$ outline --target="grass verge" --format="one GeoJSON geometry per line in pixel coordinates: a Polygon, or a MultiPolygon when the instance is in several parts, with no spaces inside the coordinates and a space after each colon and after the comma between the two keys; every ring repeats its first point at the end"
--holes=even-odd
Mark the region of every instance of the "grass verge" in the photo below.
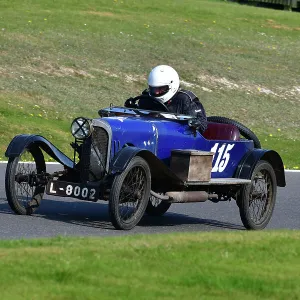
{"type": "Polygon", "coordinates": [[[296,231],[280,232],[233,232],[194,233],[104,238],[56,238],[40,240],[1,241],[0,279],[1,299],[141,299],[296,299],[300,298],[299,280],[300,254],[300,233],[296,231]]]}

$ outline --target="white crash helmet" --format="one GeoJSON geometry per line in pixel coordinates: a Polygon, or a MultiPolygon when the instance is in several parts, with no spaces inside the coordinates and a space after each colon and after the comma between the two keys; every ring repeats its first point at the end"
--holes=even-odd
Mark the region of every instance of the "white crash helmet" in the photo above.
{"type": "Polygon", "coordinates": [[[152,69],[149,75],[148,80],[149,94],[150,96],[160,100],[164,103],[171,99],[175,95],[179,88],[180,82],[178,74],[172,67],[165,65],[159,65],[152,69]]]}

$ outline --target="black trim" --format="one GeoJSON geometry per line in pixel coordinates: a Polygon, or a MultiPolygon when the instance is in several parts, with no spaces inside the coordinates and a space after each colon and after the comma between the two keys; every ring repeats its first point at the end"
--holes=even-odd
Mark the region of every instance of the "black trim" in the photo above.
{"type": "Polygon", "coordinates": [[[147,162],[149,166],[151,171],[152,185],[152,189],[157,190],[161,188],[168,190],[172,189],[177,190],[181,190],[184,183],[181,179],[158,158],[151,152],[147,150],[129,146],[122,149],[116,154],[111,162],[110,169],[110,174],[114,175],[115,174],[123,172],[126,168],[133,157],[138,156],[144,158],[147,162]]]}
{"type": "Polygon", "coordinates": [[[69,168],[73,168],[74,164],[72,160],[63,153],[44,137],[38,135],[34,135],[22,134],[23,135],[18,135],[14,137],[8,146],[4,156],[9,157],[16,157],[20,155],[25,149],[34,145],[39,147],[44,150],[44,151],[58,162],[65,166],[69,168]]]}
{"type": "Polygon", "coordinates": [[[90,137],[86,139],[85,139],[82,145],[81,150],[80,169],[80,178],[82,182],[87,181],[89,180],[90,166],[90,161],[92,142],[92,138],[90,137]]]}
{"type": "Polygon", "coordinates": [[[268,161],[272,166],[274,170],[276,175],[277,185],[281,187],[285,187],[286,185],[284,167],[282,160],[280,156],[277,152],[273,150],[259,149],[254,149],[248,152],[244,157],[244,158],[239,165],[235,175],[236,178],[251,179],[252,174],[255,167],[258,161],[263,160],[268,161]]]}

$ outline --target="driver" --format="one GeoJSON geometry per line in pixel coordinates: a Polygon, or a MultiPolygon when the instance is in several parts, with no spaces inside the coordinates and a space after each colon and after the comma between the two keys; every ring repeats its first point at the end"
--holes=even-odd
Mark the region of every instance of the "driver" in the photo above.
{"type": "Polygon", "coordinates": [[[134,98],[127,99],[125,103],[125,107],[146,109],[147,110],[151,110],[162,111],[162,104],[166,106],[169,112],[193,116],[196,118],[189,125],[197,129],[202,133],[207,129],[207,120],[205,111],[203,106],[200,102],[198,98],[193,92],[186,90],[180,88],[180,82],[178,74],[172,67],[165,65],[160,65],[153,68],[150,73],[148,79],[148,89],[144,90],[138,98],[139,100],[137,105],[134,98]]]}

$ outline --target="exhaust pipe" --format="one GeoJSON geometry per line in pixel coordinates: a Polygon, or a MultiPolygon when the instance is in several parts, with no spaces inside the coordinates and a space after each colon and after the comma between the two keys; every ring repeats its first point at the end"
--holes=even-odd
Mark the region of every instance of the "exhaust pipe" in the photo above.
{"type": "Polygon", "coordinates": [[[197,202],[204,202],[209,199],[208,198],[209,196],[207,192],[203,191],[186,191],[182,192],[167,192],[166,195],[170,197],[169,198],[170,202],[175,203],[197,202]]]}

